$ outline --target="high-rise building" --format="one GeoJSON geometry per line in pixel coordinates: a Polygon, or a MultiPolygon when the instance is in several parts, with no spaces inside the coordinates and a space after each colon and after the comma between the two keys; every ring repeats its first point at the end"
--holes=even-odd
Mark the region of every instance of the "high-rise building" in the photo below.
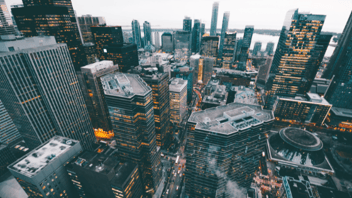
{"type": "Polygon", "coordinates": [[[123,46],[123,36],[121,26],[94,26],[96,27],[91,27],[91,30],[93,35],[93,39],[96,46],[98,57],[99,59],[103,59],[104,50],[103,52],[103,50],[104,46],[111,45],[123,46]]]}
{"type": "Polygon", "coordinates": [[[250,85],[251,80],[251,76],[249,73],[241,71],[229,69],[215,68],[214,69],[216,74],[216,78],[220,80],[220,84],[226,86],[228,90],[233,86],[242,86],[249,87],[250,85]]]}
{"type": "Polygon", "coordinates": [[[168,88],[169,77],[168,73],[163,71],[162,66],[161,68],[158,64],[157,67],[153,66],[143,66],[134,68],[130,73],[138,74],[148,85],[148,86],[152,88],[152,93],[154,109],[155,128],[156,140],[157,146],[163,147],[165,145],[169,145],[169,137],[170,139],[169,130],[170,113],[169,92],[169,86],[168,88]]]}
{"type": "Polygon", "coordinates": [[[217,27],[218,13],[219,6],[219,2],[214,2],[213,4],[212,11],[211,26],[210,32],[210,36],[216,36],[217,27]]]}
{"type": "Polygon", "coordinates": [[[149,22],[145,21],[143,24],[144,38],[144,46],[147,46],[148,44],[152,44],[152,33],[151,26],[149,22]]]}
{"type": "Polygon", "coordinates": [[[3,40],[10,40],[15,39],[15,28],[9,11],[6,5],[5,0],[0,0],[0,21],[1,25],[0,30],[0,39],[3,40]]]}
{"type": "Polygon", "coordinates": [[[198,53],[200,50],[200,44],[202,36],[201,33],[201,25],[200,20],[196,19],[194,19],[194,24],[192,32],[192,47],[191,51],[195,53],[198,53]]]}
{"type": "Polygon", "coordinates": [[[136,44],[138,49],[141,48],[142,48],[141,34],[140,25],[138,21],[137,20],[133,20],[132,23],[132,29],[133,39],[133,43],[136,44]]]}
{"type": "Polygon", "coordinates": [[[236,70],[240,70],[245,71],[248,57],[248,54],[251,43],[254,30],[254,26],[246,26],[244,32],[244,36],[241,43],[240,44],[240,49],[237,60],[238,61],[236,70]]]}
{"type": "Polygon", "coordinates": [[[17,128],[13,122],[12,118],[9,115],[7,111],[1,101],[0,99],[0,144],[8,144],[21,137],[17,128]]]}
{"type": "Polygon", "coordinates": [[[224,44],[226,33],[228,29],[228,26],[230,14],[229,12],[225,12],[223,16],[222,28],[221,32],[220,43],[218,57],[220,59],[222,59],[224,44]]]}
{"type": "Polygon", "coordinates": [[[81,67],[81,71],[83,80],[79,81],[84,83],[81,86],[83,93],[84,98],[86,102],[87,107],[90,117],[95,133],[96,138],[103,139],[109,139],[113,138],[113,134],[112,130],[111,121],[109,117],[109,113],[104,100],[104,96],[103,91],[101,86],[100,77],[108,74],[117,72],[119,69],[118,65],[114,65],[112,61],[105,60],[98,62],[85,66],[81,67]]]}
{"type": "Polygon", "coordinates": [[[11,152],[9,144],[3,143],[0,142],[0,175],[3,175],[8,171],[7,166],[14,162],[16,159],[15,155],[11,152]]]}
{"type": "Polygon", "coordinates": [[[220,85],[219,82],[221,82],[217,79],[211,79],[205,87],[205,96],[204,96],[202,101],[201,106],[203,110],[214,107],[226,105],[227,103],[228,93],[226,90],[226,86],[224,85],[220,85]]]}
{"type": "MultiPolygon", "coordinates": [[[[30,4],[26,7],[22,7],[12,8],[12,14],[14,15],[18,28],[23,34],[25,37],[44,36],[54,36],[57,43],[66,43],[70,53],[75,70],[79,71],[80,66],[84,64],[82,61],[83,52],[82,54],[82,44],[78,30],[77,25],[72,21],[71,14],[67,8],[63,6],[44,5],[34,5],[30,4]]],[[[26,1],[24,1],[25,6],[26,5],[26,1]]]]}
{"type": "Polygon", "coordinates": [[[183,30],[186,31],[191,32],[192,30],[192,19],[189,17],[185,17],[185,19],[183,21],[183,30]]]}
{"type": "Polygon", "coordinates": [[[341,36],[332,56],[331,55],[330,61],[327,67],[326,72],[324,72],[323,78],[333,79],[325,95],[325,97],[334,107],[347,108],[351,109],[352,93],[351,91],[352,87],[352,54],[352,13],[351,13],[341,36]]]}
{"type": "Polygon", "coordinates": [[[78,21],[80,29],[82,34],[82,38],[85,44],[86,43],[90,43],[94,42],[93,35],[90,27],[93,26],[101,26],[106,25],[106,23],[104,17],[96,17],[89,15],[84,15],[80,17],[78,17],[78,21]]]}
{"type": "Polygon", "coordinates": [[[160,36],[159,32],[154,32],[154,45],[157,50],[161,49],[160,48],[160,36]]]}
{"type": "Polygon", "coordinates": [[[206,36],[202,38],[200,51],[200,55],[202,56],[216,58],[218,57],[218,51],[219,37],[215,36],[206,36]]]}
{"type": "Polygon", "coordinates": [[[321,126],[324,122],[332,106],[332,105],[328,103],[325,99],[316,94],[310,93],[305,94],[307,95],[298,95],[295,97],[281,97],[279,96],[273,107],[274,114],[277,120],[282,121],[292,121],[304,123],[309,123],[321,126]]]}
{"type": "Polygon", "coordinates": [[[186,194],[190,197],[235,197],[239,195],[231,194],[235,182],[240,186],[245,187],[249,187],[253,179],[255,172],[258,168],[261,155],[265,148],[266,142],[265,133],[269,132],[271,125],[274,120],[273,112],[268,110],[262,110],[262,106],[237,103],[231,103],[226,105],[208,109],[192,113],[187,123],[188,131],[188,139],[185,152],[186,154],[186,166],[185,177],[186,194]]]}
{"type": "Polygon", "coordinates": [[[193,67],[194,69],[194,76],[193,80],[194,84],[198,82],[202,83],[203,84],[207,84],[210,79],[211,79],[213,72],[213,67],[215,63],[215,58],[209,57],[204,57],[197,54],[198,55],[192,55],[190,58],[190,67],[193,67]]]}
{"type": "Polygon", "coordinates": [[[101,145],[94,151],[85,151],[79,155],[68,164],[66,166],[68,174],[80,197],[85,198],[94,198],[99,197],[110,198],[123,197],[140,198],[144,195],[139,171],[138,169],[138,165],[129,161],[123,161],[118,158],[118,151],[112,147],[101,145]]]}
{"type": "Polygon", "coordinates": [[[126,43],[122,45],[109,45],[104,47],[103,50],[102,60],[112,60],[114,64],[119,66],[119,71],[122,72],[126,72],[134,66],[138,66],[139,62],[138,61],[138,55],[137,46],[134,44],[128,43],[126,43]]]}
{"type": "Polygon", "coordinates": [[[53,197],[57,198],[62,197],[68,198],[69,197],[77,197],[77,193],[72,184],[65,168],[66,163],[76,157],[83,151],[79,141],[59,136],[55,136],[24,156],[8,166],[8,168],[17,181],[29,197],[42,197],[46,198],[53,197]]]}
{"type": "Polygon", "coordinates": [[[164,32],[161,37],[162,45],[162,50],[165,52],[172,52],[173,50],[173,36],[172,34],[168,32],[164,32]]]}
{"type": "Polygon", "coordinates": [[[117,73],[106,75],[100,78],[104,90],[105,100],[109,111],[109,115],[112,122],[113,129],[119,153],[119,157],[123,160],[129,160],[139,165],[139,169],[142,180],[144,190],[148,193],[153,194],[159,186],[161,179],[160,151],[156,144],[153,104],[152,90],[137,74],[130,74],[117,73]]]}
{"type": "Polygon", "coordinates": [[[174,43],[175,47],[174,58],[181,61],[188,61],[189,58],[191,54],[191,32],[185,31],[176,31],[174,35],[174,43]]]}
{"type": "Polygon", "coordinates": [[[313,72],[319,65],[321,61],[319,58],[322,58],[321,53],[321,45],[318,45],[321,31],[325,19],[325,15],[320,15],[301,13],[300,14],[297,9],[288,11],[280,36],[278,44],[270,71],[268,80],[266,86],[265,108],[271,109],[277,96],[283,96],[294,97],[298,94],[304,94],[308,91],[317,71],[313,72]]]}
{"type": "Polygon", "coordinates": [[[171,82],[169,86],[170,109],[170,121],[177,124],[181,123],[183,119],[187,112],[187,81],[180,78],[176,78],[171,81],[171,82]]]}
{"type": "MultiPolygon", "coordinates": [[[[221,67],[224,69],[228,69],[232,68],[234,62],[236,49],[236,32],[234,33],[225,33],[223,44],[222,55],[222,60],[221,67]]],[[[220,54],[220,51],[219,52],[220,54]]]]}
{"type": "Polygon", "coordinates": [[[264,51],[266,51],[268,56],[269,56],[273,55],[274,43],[272,42],[268,42],[266,46],[266,50],[264,51]]]}
{"type": "Polygon", "coordinates": [[[255,56],[259,55],[257,54],[260,53],[262,47],[262,43],[260,42],[255,42],[252,55],[255,56]]]}
{"type": "Polygon", "coordinates": [[[201,34],[200,38],[202,38],[204,36],[205,32],[205,23],[201,23],[201,27],[200,30],[201,34]]]}
{"type": "Polygon", "coordinates": [[[84,149],[90,149],[95,140],[93,129],[89,117],[83,97],[66,44],[56,44],[54,37],[32,37],[21,40],[2,42],[0,44],[0,60],[2,64],[0,71],[0,79],[2,87],[0,90],[0,98],[16,126],[29,148],[35,148],[57,134],[73,139],[79,140],[84,149]]]}
{"type": "Polygon", "coordinates": [[[81,58],[83,58],[82,62],[86,65],[94,63],[97,61],[97,55],[98,57],[96,47],[94,43],[84,43],[82,46],[84,57],[81,58]]]}
{"type": "Polygon", "coordinates": [[[273,56],[269,56],[267,59],[265,64],[261,66],[260,66],[256,80],[256,87],[259,88],[264,89],[266,83],[268,78],[270,69],[272,64],[273,58],[273,56]]]}
{"type": "Polygon", "coordinates": [[[242,42],[243,42],[243,38],[238,38],[236,44],[235,61],[238,61],[239,60],[239,56],[241,52],[242,42]]]}
{"type": "Polygon", "coordinates": [[[248,25],[247,27],[246,25],[244,32],[243,41],[241,47],[243,47],[247,49],[248,50],[250,48],[253,34],[254,32],[254,26],[252,26],[248,25]]]}
{"type": "Polygon", "coordinates": [[[174,78],[182,78],[182,79],[187,81],[187,99],[188,105],[192,100],[193,88],[193,84],[197,82],[195,82],[192,80],[196,77],[194,77],[194,68],[189,66],[190,65],[182,65],[182,66],[174,68],[171,71],[171,77],[174,78]]]}

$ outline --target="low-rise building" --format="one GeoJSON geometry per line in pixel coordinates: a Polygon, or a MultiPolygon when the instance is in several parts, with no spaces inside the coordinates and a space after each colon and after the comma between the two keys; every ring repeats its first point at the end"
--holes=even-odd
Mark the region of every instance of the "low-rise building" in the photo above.
{"type": "Polygon", "coordinates": [[[228,94],[228,93],[226,90],[226,86],[224,85],[220,85],[218,79],[211,79],[205,88],[205,95],[203,98],[201,105],[203,110],[209,108],[213,107],[220,106],[227,104],[228,94]]]}
{"type": "Polygon", "coordinates": [[[327,119],[327,125],[337,127],[348,129],[352,129],[352,109],[333,107],[332,107],[330,111],[329,115],[327,119]]]}
{"type": "Polygon", "coordinates": [[[251,104],[258,104],[256,94],[254,90],[254,89],[242,86],[232,86],[230,90],[228,96],[227,103],[236,102],[236,103],[251,104]]]}

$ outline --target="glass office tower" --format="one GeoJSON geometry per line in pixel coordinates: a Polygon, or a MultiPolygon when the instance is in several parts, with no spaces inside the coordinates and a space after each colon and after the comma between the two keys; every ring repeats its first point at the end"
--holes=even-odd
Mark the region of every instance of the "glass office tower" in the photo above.
{"type": "Polygon", "coordinates": [[[214,2],[213,4],[212,11],[211,26],[210,32],[210,36],[216,36],[217,25],[218,13],[219,6],[219,2],[214,2]]]}
{"type": "Polygon", "coordinates": [[[186,31],[191,32],[192,28],[192,19],[189,17],[185,17],[185,19],[183,21],[183,30],[186,31]]]}
{"type": "Polygon", "coordinates": [[[230,14],[229,12],[225,12],[223,16],[223,20],[221,33],[220,42],[218,57],[220,59],[222,59],[224,43],[225,37],[228,27],[229,20],[230,14]]]}

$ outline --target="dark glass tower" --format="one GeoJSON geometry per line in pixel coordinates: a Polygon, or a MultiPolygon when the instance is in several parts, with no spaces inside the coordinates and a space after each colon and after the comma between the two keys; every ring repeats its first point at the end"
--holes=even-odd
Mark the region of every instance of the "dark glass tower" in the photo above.
{"type": "MultiPolygon", "coordinates": [[[[1,53],[0,60],[2,66],[0,69],[0,82],[2,89],[0,89],[0,98],[19,131],[29,148],[33,149],[58,134],[72,139],[79,140],[84,149],[91,149],[95,140],[93,129],[79,83],[74,71],[74,67],[68,50],[66,44],[56,44],[54,37],[33,37],[22,40],[14,41],[11,44],[17,51],[1,53]]],[[[0,43],[5,45],[5,42],[0,43]]]]}
{"type": "Polygon", "coordinates": [[[245,187],[249,187],[253,179],[255,172],[258,168],[261,155],[265,148],[266,142],[265,133],[269,132],[271,125],[275,118],[272,111],[264,110],[258,105],[250,105],[238,103],[231,103],[226,105],[207,109],[203,111],[193,112],[189,119],[187,124],[188,130],[188,139],[185,151],[186,155],[186,165],[185,178],[186,194],[190,197],[238,197],[238,194],[233,194],[232,184],[236,182],[240,186],[245,187]]]}
{"type": "Polygon", "coordinates": [[[164,52],[171,53],[173,50],[173,35],[169,32],[164,32],[161,37],[162,45],[162,49],[164,52]]]}
{"type": "Polygon", "coordinates": [[[160,151],[156,144],[152,90],[137,74],[128,74],[116,73],[101,77],[102,86],[104,90],[105,100],[108,108],[119,153],[119,157],[123,160],[129,160],[139,165],[139,169],[145,191],[150,194],[154,194],[160,183],[161,177],[160,151]]]}
{"type": "Polygon", "coordinates": [[[175,47],[174,57],[176,60],[187,61],[188,61],[189,58],[191,54],[191,33],[187,31],[176,31],[174,35],[174,49],[175,47]]]}
{"type": "Polygon", "coordinates": [[[10,14],[5,2],[5,0],[0,0],[0,21],[1,25],[0,30],[0,38],[1,40],[5,40],[14,39],[15,37],[15,33],[16,33],[14,25],[10,14]]]}
{"type": "Polygon", "coordinates": [[[83,42],[85,43],[92,42],[90,43],[94,42],[93,35],[90,27],[93,26],[106,25],[105,20],[103,17],[96,17],[89,15],[84,15],[78,18],[79,25],[82,35],[83,42]]]}
{"type": "Polygon", "coordinates": [[[233,65],[235,56],[236,44],[236,32],[234,33],[225,33],[224,43],[223,47],[222,56],[222,65],[221,65],[223,69],[231,69],[233,65]]]}
{"type": "Polygon", "coordinates": [[[123,36],[121,26],[98,26],[94,27],[90,27],[93,35],[93,40],[96,46],[98,57],[99,59],[103,59],[103,53],[104,55],[103,47],[109,45],[115,45],[122,46],[123,44],[123,36]]]}
{"type": "Polygon", "coordinates": [[[352,73],[352,12],[341,35],[341,36],[328,65],[327,69],[324,73],[323,77],[327,78],[332,79],[331,83],[324,97],[335,107],[347,108],[351,109],[352,95],[352,77],[351,79],[352,73]]]}
{"type": "Polygon", "coordinates": [[[200,38],[202,38],[204,36],[205,32],[205,23],[201,23],[201,27],[200,30],[201,34],[200,38]]]}
{"type": "Polygon", "coordinates": [[[255,42],[252,55],[255,56],[257,56],[258,52],[260,52],[262,47],[262,43],[260,42],[255,42]]]}
{"type": "Polygon", "coordinates": [[[192,32],[192,52],[197,53],[200,51],[201,34],[201,25],[200,20],[196,19],[194,19],[194,24],[192,32]]]}
{"type": "Polygon", "coordinates": [[[271,109],[276,99],[276,96],[281,96],[294,97],[298,94],[304,94],[308,91],[317,71],[313,71],[320,63],[321,45],[318,45],[321,30],[325,19],[325,15],[305,14],[300,14],[297,9],[288,12],[281,32],[280,37],[273,61],[270,71],[269,78],[265,90],[266,90],[265,107],[271,109]]]}
{"type": "Polygon", "coordinates": [[[223,51],[225,36],[226,32],[227,32],[229,20],[230,14],[229,12],[225,12],[223,16],[222,29],[221,31],[220,44],[218,56],[219,59],[222,59],[223,51]]]}
{"type": "Polygon", "coordinates": [[[266,51],[268,56],[273,55],[274,43],[272,42],[268,42],[266,46],[266,50],[264,51],[266,51]]]}
{"type": "Polygon", "coordinates": [[[149,22],[145,21],[143,24],[144,38],[144,46],[147,46],[148,44],[152,44],[152,39],[151,37],[152,33],[151,26],[149,22]]]}
{"type": "Polygon", "coordinates": [[[183,30],[186,31],[191,32],[192,28],[192,19],[189,17],[185,17],[185,19],[183,21],[183,30]]]}
{"type": "Polygon", "coordinates": [[[206,36],[202,38],[201,44],[200,55],[202,56],[211,57],[216,59],[218,56],[218,51],[219,37],[215,36],[206,36]]]}
{"type": "Polygon", "coordinates": [[[136,44],[138,49],[141,48],[142,48],[141,34],[140,25],[138,21],[137,20],[133,20],[132,23],[132,29],[133,39],[133,43],[136,44]]]}
{"type": "Polygon", "coordinates": [[[251,43],[254,30],[254,26],[246,26],[244,32],[244,36],[242,40],[242,42],[240,46],[240,51],[238,56],[238,60],[237,69],[240,70],[245,71],[246,69],[246,65],[248,57],[248,54],[251,43]]]}
{"type": "Polygon", "coordinates": [[[219,6],[219,2],[214,2],[213,4],[212,11],[211,26],[210,32],[210,36],[216,36],[217,25],[218,13],[219,6]]]}
{"type": "MultiPolygon", "coordinates": [[[[27,7],[12,8],[12,14],[14,15],[18,28],[23,34],[25,37],[42,36],[54,36],[57,43],[66,43],[70,53],[76,71],[80,71],[80,66],[84,65],[82,59],[84,55],[82,51],[82,44],[78,30],[77,24],[72,21],[74,14],[72,15],[69,8],[64,6],[54,6],[51,4],[45,4],[43,0],[41,5],[34,4],[30,4],[27,2],[36,2],[34,1],[24,1],[24,3],[27,7]]],[[[72,1],[66,1],[70,3],[72,1]]]]}

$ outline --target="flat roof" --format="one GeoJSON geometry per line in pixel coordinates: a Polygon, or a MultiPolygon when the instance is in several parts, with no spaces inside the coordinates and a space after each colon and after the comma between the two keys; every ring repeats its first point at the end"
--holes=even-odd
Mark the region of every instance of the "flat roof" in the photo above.
{"type": "Polygon", "coordinates": [[[307,93],[307,95],[298,95],[295,97],[293,97],[279,96],[279,99],[282,100],[290,101],[301,102],[317,104],[325,105],[330,106],[332,106],[329,102],[325,100],[325,98],[319,96],[318,94],[314,93],[307,93]]]}
{"type": "Polygon", "coordinates": [[[352,109],[342,108],[336,107],[332,107],[331,110],[335,115],[342,117],[352,118],[352,109]]]}
{"type": "Polygon", "coordinates": [[[187,85],[187,81],[180,78],[176,78],[174,79],[173,79],[169,85],[169,91],[174,92],[181,92],[187,85]]]}
{"type": "Polygon", "coordinates": [[[105,94],[108,95],[118,96],[125,97],[131,97],[135,95],[144,95],[151,91],[151,89],[139,75],[135,74],[128,74],[117,72],[116,73],[110,74],[104,75],[106,76],[101,77],[101,81],[104,91],[105,94]]]}
{"type": "Polygon", "coordinates": [[[206,130],[210,131],[224,134],[228,135],[257,125],[266,122],[274,120],[274,113],[270,110],[263,110],[260,105],[256,105],[237,103],[231,103],[226,105],[216,107],[203,110],[204,111],[193,112],[188,121],[196,124],[196,129],[206,130]]]}
{"type": "Polygon", "coordinates": [[[22,39],[15,40],[9,41],[0,41],[0,52],[10,52],[10,48],[13,48],[13,51],[17,51],[34,48],[51,45],[53,45],[57,44],[54,36],[37,36],[35,37],[30,37],[22,39]]]}
{"type": "Polygon", "coordinates": [[[39,147],[30,152],[23,157],[7,167],[12,170],[20,173],[29,177],[36,175],[41,170],[54,161],[60,156],[67,152],[70,148],[76,144],[79,144],[79,141],[70,139],[65,137],[55,136],[47,142],[39,147]]]}
{"type": "Polygon", "coordinates": [[[103,60],[98,62],[97,62],[81,67],[81,70],[90,70],[91,72],[92,73],[96,73],[94,72],[100,71],[105,69],[110,68],[114,66],[113,61],[107,60],[103,60]]]}

